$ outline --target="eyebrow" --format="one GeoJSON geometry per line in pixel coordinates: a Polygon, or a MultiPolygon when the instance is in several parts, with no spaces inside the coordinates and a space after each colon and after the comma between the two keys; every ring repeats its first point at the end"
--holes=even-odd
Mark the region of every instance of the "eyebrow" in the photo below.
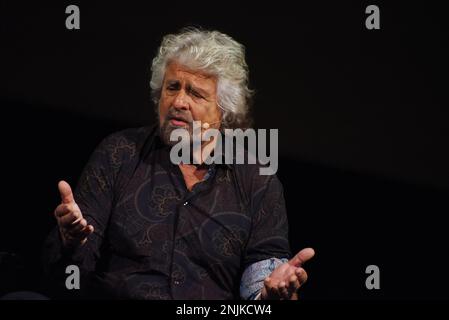
{"type": "Polygon", "coordinates": [[[198,92],[200,94],[205,98],[208,98],[210,95],[210,93],[206,91],[206,90],[196,86],[190,84],[189,83],[188,88],[198,92]]]}
{"type": "Polygon", "coordinates": [[[170,85],[179,84],[180,83],[179,80],[167,80],[167,84],[170,85]]]}
{"type": "MultiPolygon", "coordinates": [[[[190,83],[189,82],[187,88],[190,89],[197,91],[205,98],[207,98],[209,97],[211,93],[210,93],[205,89],[202,88],[198,86],[196,86],[190,83]]],[[[167,82],[168,85],[171,85],[180,84],[180,81],[176,79],[168,79],[167,82]]]]}

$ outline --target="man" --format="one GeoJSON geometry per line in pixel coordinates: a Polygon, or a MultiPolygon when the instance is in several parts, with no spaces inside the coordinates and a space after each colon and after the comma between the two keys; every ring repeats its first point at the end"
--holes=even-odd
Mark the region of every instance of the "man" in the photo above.
{"type": "MultiPolygon", "coordinates": [[[[84,170],[75,193],[67,182],[61,181],[58,186],[62,201],[55,211],[58,226],[48,238],[44,257],[48,274],[60,280],[59,289],[63,288],[66,266],[73,264],[79,267],[82,275],[79,290],[84,297],[97,298],[168,299],[298,299],[297,290],[307,279],[307,274],[301,265],[315,254],[310,248],[301,251],[289,260],[288,229],[282,186],[275,175],[259,175],[259,165],[239,164],[206,164],[200,152],[192,154],[199,164],[180,163],[174,164],[169,155],[174,142],[169,139],[174,129],[184,129],[192,136],[193,121],[201,121],[204,129],[248,128],[248,102],[252,93],[248,88],[248,70],[245,60],[243,46],[228,36],[216,31],[206,31],[190,28],[177,33],[165,36],[152,65],[151,87],[159,118],[159,126],[125,130],[107,137],[94,152],[84,170]]],[[[212,142],[202,144],[203,149],[212,142]]]]}

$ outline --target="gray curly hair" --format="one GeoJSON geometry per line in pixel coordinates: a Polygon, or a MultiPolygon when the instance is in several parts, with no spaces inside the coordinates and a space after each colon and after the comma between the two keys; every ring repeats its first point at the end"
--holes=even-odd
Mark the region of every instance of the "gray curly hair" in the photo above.
{"type": "Polygon", "coordinates": [[[249,72],[245,57],[245,47],[227,35],[217,31],[210,31],[189,27],[183,29],[178,33],[164,36],[157,55],[153,60],[151,69],[152,75],[150,84],[152,92],[152,97],[157,109],[159,101],[166,67],[170,62],[175,61],[192,69],[206,72],[217,77],[217,103],[222,113],[221,129],[230,128],[248,128],[252,122],[249,116],[249,109],[253,91],[248,88],[249,81],[248,76],[249,72]]]}

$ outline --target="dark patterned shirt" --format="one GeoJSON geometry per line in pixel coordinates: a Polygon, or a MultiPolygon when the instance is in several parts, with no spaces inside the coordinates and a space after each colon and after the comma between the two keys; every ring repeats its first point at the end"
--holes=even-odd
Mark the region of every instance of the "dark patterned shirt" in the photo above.
{"type": "Polygon", "coordinates": [[[44,262],[58,292],[67,293],[64,285],[66,276],[65,267],[73,263],[81,269],[81,290],[70,290],[83,297],[94,298],[159,299],[238,299],[240,283],[243,271],[256,262],[272,258],[285,258],[289,257],[288,228],[282,185],[275,175],[267,176],[259,175],[259,166],[246,164],[216,164],[210,166],[206,178],[188,191],[180,168],[170,161],[169,148],[160,141],[157,127],[145,127],[137,129],[130,129],[111,135],[103,140],[94,152],[84,170],[74,194],[75,199],[88,223],[93,225],[95,230],[84,245],[74,250],[64,250],[56,227],[45,242],[44,262]]]}

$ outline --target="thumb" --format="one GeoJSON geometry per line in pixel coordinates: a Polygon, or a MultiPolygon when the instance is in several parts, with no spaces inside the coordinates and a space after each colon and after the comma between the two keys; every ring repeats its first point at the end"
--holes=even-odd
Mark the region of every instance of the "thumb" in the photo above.
{"type": "Polygon", "coordinates": [[[75,202],[74,199],[71,187],[70,186],[68,183],[62,180],[58,183],[58,187],[60,194],[62,203],[67,204],[75,202]]]}
{"type": "Polygon", "coordinates": [[[296,267],[300,267],[302,264],[309,260],[315,255],[315,251],[311,248],[305,248],[297,253],[288,263],[296,267]]]}

